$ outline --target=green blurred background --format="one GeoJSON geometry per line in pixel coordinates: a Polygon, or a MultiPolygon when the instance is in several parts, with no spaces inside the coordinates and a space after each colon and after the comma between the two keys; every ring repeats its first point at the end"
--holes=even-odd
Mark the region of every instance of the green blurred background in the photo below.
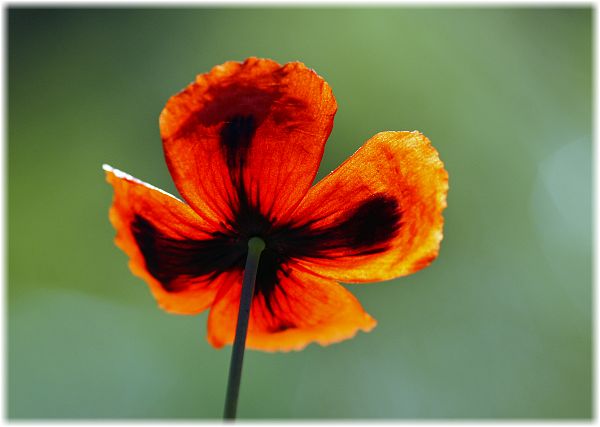
{"type": "Polygon", "coordinates": [[[317,179],[340,164],[371,136],[381,130],[420,130],[432,140],[451,174],[444,242],[438,259],[426,271],[385,283],[347,286],[380,323],[373,332],[327,348],[312,345],[300,353],[247,353],[239,410],[241,418],[411,418],[588,418],[592,416],[592,241],[591,224],[592,138],[592,9],[385,8],[117,9],[8,9],[8,367],[7,408],[9,418],[219,418],[222,413],[230,349],[217,351],[206,343],[206,313],[196,317],[172,316],[159,310],[143,282],[129,273],[125,255],[112,244],[114,233],[106,215],[113,195],[100,166],[106,162],[170,192],[176,192],[164,162],[157,121],[165,101],[201,73],[222,62],[260,55],[284,62],[299,60],[321,73],[333,89],[340,107],[317,179]]]}

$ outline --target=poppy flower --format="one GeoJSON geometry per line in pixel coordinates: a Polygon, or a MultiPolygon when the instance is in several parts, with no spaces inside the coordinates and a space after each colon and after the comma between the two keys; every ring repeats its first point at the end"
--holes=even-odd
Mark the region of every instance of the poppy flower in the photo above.
{"type": "Polygon", "coordinates": [[[114,198],[109,217],[117,232],[115,243],[129,256],[131,272],[145,280],[161,308],[172,313],[192,315],[208,309],[208,341],[216,348],[233,343],[248,239],[259,236],[267,243],[260,259],[248,325],[247,347],[267,351],[300,350],[313,341],[325,345],[353,337],[358,330],[369,331],[377,324],[353,295],[337,282],[358,283],[387,280],[419,271],[436,259],[442,237],[442,212],[446,205],[447,172],[427,137],[418,132],[382,132],[375,135],[339,167],[312,187],[337,108],[330,86],[312,70],[297,61],[282,66],[269,59],[250,58],[243,62],[227,62],[198,77],[186,89],[170,98],[160,116],[160,129],[167,165],[183,201],[110,166],[104,165],[108,181],[114,188],[114,198]]]}

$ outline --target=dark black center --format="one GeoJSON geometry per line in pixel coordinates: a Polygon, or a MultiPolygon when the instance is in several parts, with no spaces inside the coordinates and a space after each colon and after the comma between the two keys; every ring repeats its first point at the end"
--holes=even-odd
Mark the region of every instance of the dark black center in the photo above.
{"type": "Polygon", "coordinates": [[[351,211],[332,226],[318,227],[309,222],[303,225],[285,224],[274,225],[258,210],[243,202],[229,231],[213,233],[213,238],[208,240],[182,240],[168,237],[142,216],[138,214],[132,224],[133,234],[145,259],[148,271],[160,282],[167,291],[175,292],[187,289],[189,280],[196,277],[216,276],[226,271],[243,270],[247,254],[247,241],[254,236],[261,237],[266,245],[260,259],[255,292],[263,294],[268,305],[270,295],[279,286],[281,275],[286,275],[288,262],[294,259],[312,258],[333,260],[337,257],[357,257],[386,251],[399,228],[400,216],[396,200],[380,194],[372,197],[351,211]]]}

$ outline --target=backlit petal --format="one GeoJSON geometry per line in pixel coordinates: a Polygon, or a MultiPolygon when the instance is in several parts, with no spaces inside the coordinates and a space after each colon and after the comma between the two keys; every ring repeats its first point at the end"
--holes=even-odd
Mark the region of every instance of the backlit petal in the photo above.
{"type": "Polygon", "coordinates": [[[235,224],[237,209],[246,204],[258,209],[263,216],[275,222],[280,220],[299,203],[313,182],[323,153],[325,142],[330,133],[337,106],[330,88],[315,72],[297,62],[281,66],[273,60],[250,58],[243,62],[227,62],[196,78],[195,82],[169,100],[160,117],[160,126],[166,160],[178,190],[189,204],[209,222],[235,224]]]}
{"type": "MultiPolygon", "coordinates": [[[[277,276],[279,281],[269,295],[257,293],[253,300],[246,344],[248,348],[266,351],[281,351],[300,350],[312,342],[327,345],[351,338],[360,330],[367,332],[376,326],[376,321],[367,314],[354,296],[336,282],[316,276],[300,269],[294,267],[282,269],[277,276]]],[[[224,287],[222,293],[217,297],[209,315],[208,326],[208,338],[210,343],[217,348],[233,342],[239,306],[241,286],[237,282],[228,287],[224,287]]]]}
{"type": "Polygon", "coordinates": [[[117,231],[115,242],[129,257],[129,265],[132,272],[146,281],[160,306],[167,311],[180,314],[194,314],[205,310],[212,302],[221,282],[227,279],[229,272],[215,270],[219,263],[214,260],[214,248],[205,249],[202,253],[200,242],[209,242],[211,238],[210,226],[199,218],[191,208],[171,195],[109,166],[104,166],[107,180],[114,188],[114,197],[109,216],[112,224],[117,231]],[[204,254],[208,263],[200,263],[197,257],[204,254]]]}
{"type": "Polygon", "coordinates": [[[418,132],[383,132],[374,136],[343,164],[312,188],[293,215],[293,222],[306,226],[312,237],[307,240],[306,256],[302,258],[301,264],[306,268],[325,277],[346,282],[366,282],[390,279],[420,270],[432,262],[437,256],[442,235],[443,220],[442,212],[446,205],[446,197],[448,186],[448,175],[437,153],[427,138],[418,132]]]}

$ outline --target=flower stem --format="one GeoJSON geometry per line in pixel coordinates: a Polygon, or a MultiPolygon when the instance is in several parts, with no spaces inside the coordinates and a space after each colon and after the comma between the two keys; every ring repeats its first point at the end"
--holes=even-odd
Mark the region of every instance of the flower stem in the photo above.
{"type": "Polygon", "coordinates": [[[245,346],[250,310],[261,253],[265,247],[264,241],[258,237],[251,237],[248,242],[248,254],[245,266],[235,337],[232,350],[227,390],[224,413],[224,420],[234,420],[236,416],[245,346]]]}

